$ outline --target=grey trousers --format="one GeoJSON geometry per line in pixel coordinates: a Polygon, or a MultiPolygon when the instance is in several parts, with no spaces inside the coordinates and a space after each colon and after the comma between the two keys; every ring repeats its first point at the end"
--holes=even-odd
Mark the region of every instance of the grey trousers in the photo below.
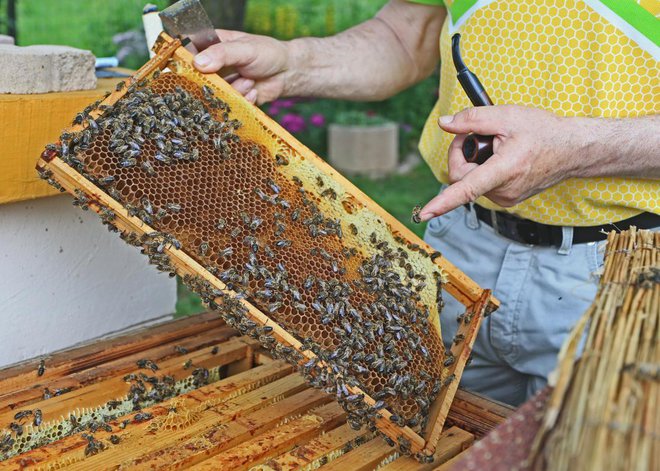
{"type": "MultiPolygon", "coordinates": [[[[500,401],[518,406],[547,383],[547,377],[556,365],[557,355],[569,332],[593,300],[597,289],[598,275],[603,263],[605,241],[572,245],[572,228],[564,229],[564,243],[561,248],[530,246],[514,242],[499,235],[489,226],[479,221],[473,211],[462,207],[429,222],[424,240],[484,288],[491,288],[502,306],[483,322],[474,347],[472,363],[465,369],[460,386],[500,401]]],[[[464,307],[451,296],[445,295],[445,306],[440,316],[441,329],[445,343],[450,345],[457,328],[456,316],[464,312],[464,307]]]]}

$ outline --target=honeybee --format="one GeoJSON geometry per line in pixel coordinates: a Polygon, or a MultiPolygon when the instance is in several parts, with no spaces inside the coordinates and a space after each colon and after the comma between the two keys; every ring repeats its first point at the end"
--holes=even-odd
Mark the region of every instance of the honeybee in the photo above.
{"type": "Polygon", "coordinates": [[[37,375],[40,377],[44,375],[46,367],[45,366],[45,360],[43,359],[41,359],[38,366],[37,371],[37,375]]]}

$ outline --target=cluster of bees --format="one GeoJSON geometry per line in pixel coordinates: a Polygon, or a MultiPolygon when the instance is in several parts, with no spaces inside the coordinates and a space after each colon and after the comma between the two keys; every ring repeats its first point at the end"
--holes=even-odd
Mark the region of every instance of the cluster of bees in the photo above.
{"type": "MultiPolygon", "coordinates": [[[[147,79],[128,86],[126,97],[113,105],[104,105],[99,101],[92,104],[74,118],[73,125],[83,125],[84,129],[78,133],[63,132],[58,143],[46,145],[46,151],[54,153],[89,179],[104,187],[108,193],[116,199],[122,199],[114,187],[115,177],[109,174],[96,179],[86,171],[86,167],[76,154],[89,150],[98,135],[107,134],[109,139],[108,148],[119,160],[119,168],[138,167],[150,177],[157,177],[157,171],[149,159],[143,158],[145,144],[152,143],[157,149],[153,157],[158,162],[169,165],[179,162],[195,162],[199,157],[199,151],[193,144],[199,140],[206,142],[211,140],[219,156],[228,157],[230,143],[240,141],[236,132],[241,126],[240,121],[229,118],[229,108],[224,101],[217,98],[209,87],[203,86],[204,102],[195,99],[186,91],[179,87],[170,93],[158,94],[147,87],[147,79]],[[95,120],[90,113],[99,109],[103,114],[95,120]],[[222,120],[214,119],[212,112],[221,112],[222,120]]],[[[152,212],[147,200],[138,211],[142,219],[150,220],[154,217],[165,217],[163,212],[157,215],[152,212]]],[[[48,175],[41,175],[52,185],[61,190],[61,186],[48,175]]],[[[86,209],[84,197],[76,203],[86,209]]],[[[121,81],[116,90],[120,90],[126,85],[121,81]]],[[[156,71],[151,78],[156,80],[160,74],[156,71]]]]}
{"type": "MultiPolygon", "coordinates": [[[[141,409],[173,397],[187,390],[198,388],[207,384],[212,380],[212,371],[203,367],[195,367],[188,378],[178,381],[171,375],[149,375],[142,371],[125,375],[123,379],[128,385],[127,394],[120,400],[110,400],[100,410],[81,416],[70,414],[64,422],[44,424],[47,429],[56,429],[60,432],[57,437],[79,433],[88,441],[84,453],[87,457],[107,448],[107,443],[94,438],[94,434],[99,430],[113,432],[111,421],[131,411],[136,413],[131,417],[120,421],[116,427],[121,430],[131,423],[139,423],[152,419],[153,415],[141,409]]],[[[48,433],[34,433],[42,426],[43,416],[41,409],[25,409],[16,413],[6,432],[0,437],[0,460],[48,443],[48,433]],[[32,424],[32,429],[28,434],[23,427],[28,423],[32,424]]],[[[155,374],[161,368],[151,359],[140,359],[135,362],[138,368],[155,374]]],[[[74,388],[50,389],[45,387],[42,396],[44,400],[70,392],[74,388]]],[[[45,360],[40,360],[36,375],[42,376],[45,369],[45,360]]],[[[108,438],[110,443],[115,445],[120,442],[120,437],[114,434],[108,438]]],[[[175,346],[175,352],[183,356],[189,352],[183,347],[175,346]]],[[[219,346],[214,346],[211,350],[212,355],[219,353],[219,346]]]]}
{"type": "MultiPolygon", "coordinates": [[[[440,254],[430,254],[398,237],[396,246],[372,233],[368,240],[367,255],[342,243],[347,230],[353,238],[360,232],[357,226],[326,216],[319,206],[320,199],[338,200],[337,190],[318,175],[314,189],[293,175],[286,192],[271,176],[264,177],[260,184],[247,190],[253,195],[254,207],[237,207],[234,214],[217,214],[213,222],[214,240],[199,240],[194,247],[181,242],[187,234],[162,229],[161,220],[177,218],[196,209],[172,201],[159,205],[145,196],[127,196],[116,189],[116,177],[89,168],[95,157],[87,152],[99,138],[118,169],[141,172],[157,182],[158,165],[193,165],[211,157],[227,164],[240,158],[236,150],[271,161],[273,168],[290,163],[284,154],[270,155],[263,146],[237,137],[241,122],[230,118],[230,109],[205,86],[193,94],[188,87],[197,85],[176,86],[173,91],[157,93],[145,82],[130,85],[125,96],[112,106],[99,105],[104,114],[93,120],[88,109],[76,117],[75,123],[85,125],[79,133],[63,133],[61,142],[48,148],[122,204],[130,216],[136,216],[156,230],[142,234],[123,232],[120,237],[139,248],[159,270],[175,275],[175,266],[169,255],[170,249],[182,249],[226,285],[227,291],[218,289],[199,276],[186,275],[182,280],[239,331],[256,339],[277,356],[295,365],[311,385],[335,394],[348,413],[349,422],[355,429],[366,423],[375,430],[374,421],[385,407],[394,412],[389,419],[397,425],[422,430],[426,425],[430,407],[438,393],[455,379],[447,371],[455,358],[445,355],[436,327],[429,325],[429,311],[422,301],[422,291],[434,290],[439,310],[442,305],[440,274],[434,272],[432,278],[416,272],[408,253],[415,251],[433,259],[440,254]],[[244,298],[294,334],[315,356],[311,361],[273,336],[272,327],[257,325],[241,302],[244,298]],[[323,275],[305,272],[305,260],[318,260],[324,266],[323,275]],[[297,245],[301,235],[320,242],[303,250],[297,245]],[[365,403],[363,394],[351,394],[350,389],[361,388],[377,402],[371,405],[365,403]],[[216,150],[212,157],[199,153],[199,142],[216,150]],[[301,261],[292,270],[284,264],[283,259],[301,261]],[[305,326],[293,323],[294,313],[305,318],[305,326]],[[256,207],[264,203],[272,209],[256,215],[256,207]],[[315,334],[321,330],[330,336],[330,341],[315,334]]],[[[114,231],[114,212],[97,202],[102,221],[114,231]]],[[[84,209],[90,205],[90,197],[77,190],[74,203],[84,209]]],[[[201,385],[209,375],[202,370],[194,374],[201,385]]],[[[402,451],[409,452],[409,444],[403,436],[398,440],[402,451]]],[[[144,393],[138,385],[132,393],[139,399],[144,393]]],[[[41,176],[57,185],[48,172],[41,176]]]]}

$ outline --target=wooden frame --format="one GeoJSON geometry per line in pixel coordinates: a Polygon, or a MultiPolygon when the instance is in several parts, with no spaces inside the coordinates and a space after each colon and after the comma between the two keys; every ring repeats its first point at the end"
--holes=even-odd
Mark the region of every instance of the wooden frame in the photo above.
{"type": "MultiPolygon", "coordinates": [[[[449,372],[456,380],[443,389],[431,407],[429,421],[425,434],[421,436],[408,427],[399,427],[389,420],[391,413],[384,408],[375,422],[380,431],[395,441],[402,435],[410,441],[410,450],[414,453],[433,455],[463,370],[468,359],[483,316],[495,310],[500,304],[489,291],[481,288],[441,255],[433,260],[447,278],[443,286],[447,292],[466,306],[465,321],[461,323],[458,333],[462,336],[462,341],[452,345],[451,352],[456,358],[449,372]]],[[[89,207],[97,212],[107,208],[117,214],[113,223],[120,231],[145,234],[155,231],[137,217],[129,215],[123,206],[51,152],[46,151],[36,165],[38,170],[51,172],[51,178],[60,184],[68,192],[82,191],[89,198],[89,207]]],[[[432,249],[322,160],[301,144],[285,130],[255,107],[261,123],[273,133],[283,139],[297,152],[313,163],[320,171],[338,182],[360,203],[379,216],[390,226],[392,232],[432,253],[432,249]]],[[[144,65],[129,81],[129,85],[150,76],[154,71],[164,68],[171,59],[191,66],[193,57],[179,42],[162,33],[155,46],[157,55],[144,65]]],[[[182,250],[167,246],[165,250],[179,276],[199,276],[215,288],[231,294],[223,283],[182,250]]],[[[249,318],[260,326],[272,326],[271,334],[278,342],[296,349],[302,356],[304,362],[317,357],[310,350],[301,351],[301,343],[292,335],[247,301],[241,299],[249,318]]],[[[208,74],[203,77],[223,94],[238,94],[233,88],[217,75],[208,74]]],[[[102,104],[109,105],[116,103],[126,92],[126,87],[110,94],[102,104]]],[[[349,387],[350,394],[365,394],[364,403],[370,406],[375,403],[374,399],[358,388],[349,387]]],[[[89,114],[96,119],[102,112],[95,109],[89,114]]],[[[81,126],[74,126],[70,132],[80,131],[81,126]]],[[[323,362],[316,363],[323,367],[323,362]]]]}
{"type": "Polygon", "coordinates": [[[152,419],[122,428],[117,425],[136,414],[134,410],[107,420],[113,431],[99,430],[93,435],[108,447],[96,456],[84,457],[85,440],[76,432],[4,458],[0,465],[9,468],[30,465],[44,468],[67,464],[76,469],[112,468],[121,464],[128,467],[144,458],[143,467],[168,461],[169,466],[215,469],[247,469],[261,465],[285,469],[314,465],[328,470],[340,468],[368,470],[382,464],[386,470],[428,471],[456,456],[504,420],[512,410],[460,389],[450,411],[447,425],[438,443],[433,464],[421,464],[406,456],[397,457],[397,451],[366,430],[354,431],[345,421],[345,413],[329,396],[308,387],[286,362],[273,359],[254,342],[241,337],[214,313],[210,312],[160,324],[52,354],[46,358],[47,369],[42,377],[35,376],[40,357],[0,370],[0,423],[8,424],[18,410],[39,408],[43,413],[43,427],[29,429],[31,434],[55,427],[78,409],[89,413],[104,408],[109,401],[124,398],[127,385],[120,380],[124,375],[141,371],[135,369],[136,358],[150,358],[161,367],[160,374],[170,374],[181,381],[192,372],[183,368],[188,360],[218,372],[218,380],[146,407],[141,411],[153,414],[152,419]],[[200,428],[188,429],[191,424],[170,433],[157,426],[164,423],[172,405],[182,413],[169,418],[174,419],[203,410],[198,417],[200,428]],[[186,441],[203,433],[213,439],[202,448],[184,449],[186,441]],[[46,399],[41,396],[44,388],[70,387],[69,392],[46,399]],[[114,447],[108,440],[113,433],[120,437],[120,444],[114,447]],[[306,407],[297,406],[298,398],[306,400],[306,407]],[[254,421],[233,420],[245,417],[254,421]]]}

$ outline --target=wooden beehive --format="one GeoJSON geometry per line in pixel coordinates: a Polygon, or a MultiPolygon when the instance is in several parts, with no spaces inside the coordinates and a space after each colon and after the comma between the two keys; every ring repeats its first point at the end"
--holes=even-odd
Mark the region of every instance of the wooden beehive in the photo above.
{"type": "Polygon", "coordinates": [[[239,336],[214,312],[163,324],[55,354],[45,359],[45,373],[38,377],[40,357],[0,371],[0,426],[5,427],[18,411],[39,409],[43,416],[42,425],[34,427],[25,422],[23,435],[10,447],[0,448],[0,469],[156,469],[187,468],[232,470],[331,469],[369,470],[383,464],[387,470],[430,470],[455,457],[503,420],[512,410],[459,389],[448,416],[448,424],[440,435],[433,464],[421,464],[409,457],[402,456],[372,432],[352,430],[346,421],[346,412],[328,395],[309,387],[287,362],[273,359],[253,340],[239,336]],[[109,410],[114,401],[123,401],[129,388],[124,377],[150,371],[136,367],[136,361],[148,358],[160,367],[154,374],[160,378],[170,374],[185,392],[137,411],[126,410],[123,404],[109,410]],[[209,383],[189,388],[194,368],[206,368],[210,373],[209,383]],[[71,435],[60,431],[70,423],[72,414],[81,425],[79,430],[71,435]],[[112,430],[89,431],[92,421],[108,423],[112,430]],[[92,434],[98,450],[86,452],[89,443],[82,433],[92,434]],[[137,413],[153,415],[142,421],[134,421],[137,413]],[[47,387],[52,397],[42,398],[47,387]],[[70,391],[54,395],[65,387],[70,391]],[[186,370],[189,360],[194,364],[186,370]]]}
{"type": "Polygon", "coordinates": [[[76,204],[95,211],[128,242],[139,246],[161,270],[177,273],[233,326],[257,338],[276,355],[292,363],[315,386],[336,392],[352,423],[366,422],[422,461],[432,456],[483,315],[497,307],[496,300],[418,238],[256,108],[248,103],[217,75],[202,75],[192,67],[192,56],[179,43],[163,34],[156,46],[157,55],[136,73],[128,83],[78,119],[79,124],[68,130],[61,143],[47,148],[37,166],[43,177],[76,196],[76,204]],[[467,306],[456,338],[449,352],[445,352],[438,323],[442,289],[467,306]],[[161,107],[167,108],[159,121],[167,130],[162,140],[150,137],[130,144],[121,138],[124,128],[150,128],[161,107]],[[175,129],[182,118],[196,129],[175,129]],[[386,358],[377,369],[373,359],[386,358]],[[72,142],[79,147],[74,156],[70,146],[72,142]],[[372,353],[369,363],[359,355],[372,353]],[[171,72],[160,74],[166,66],[171,72]]]}

